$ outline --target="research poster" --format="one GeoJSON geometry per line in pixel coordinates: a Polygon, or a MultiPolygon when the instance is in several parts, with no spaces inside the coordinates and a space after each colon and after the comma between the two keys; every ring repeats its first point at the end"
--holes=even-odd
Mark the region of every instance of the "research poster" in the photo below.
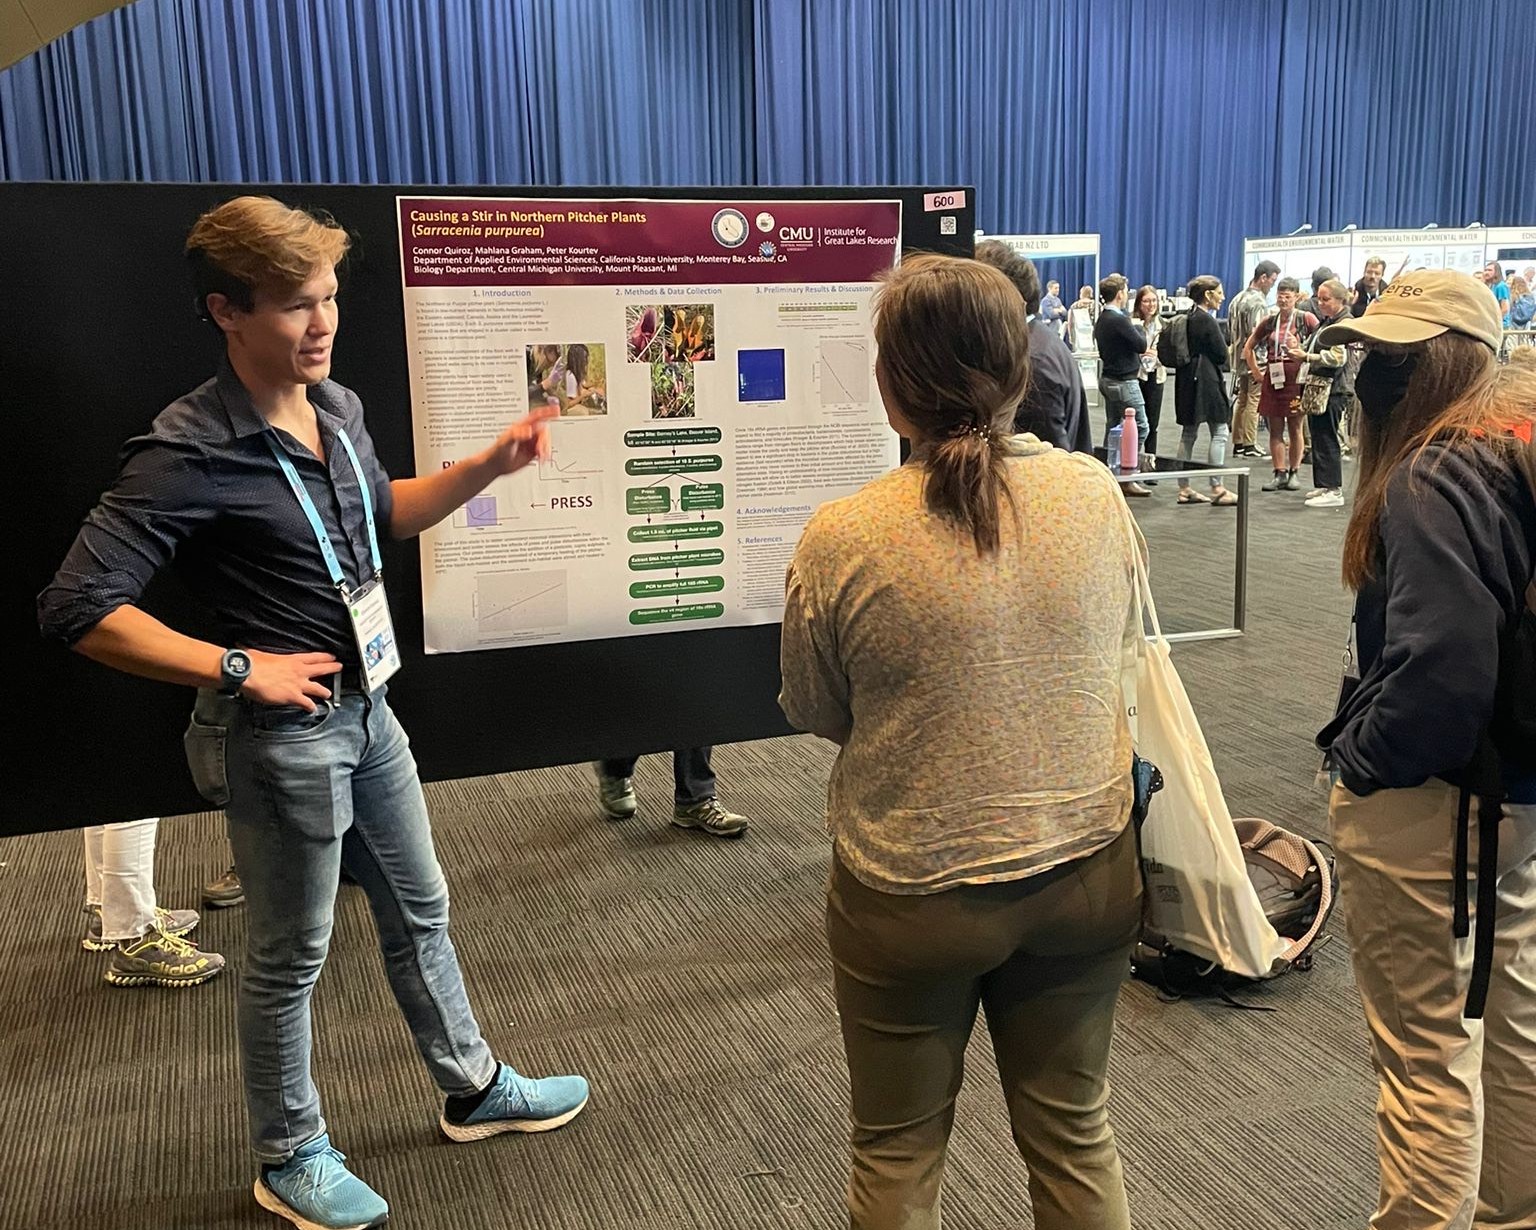
{"type": "Polygon", "coordinates": [[[440,196],[397,198],[417,473],[427,473],[488,445],[511,420],[532,408],[551,411],[552,456],[493,483],[420,539],[426,652],[451,652],[779,621],[785,569],[811,512],[896,466],[900,454],[876,390],[871,304],[877,278],[899,260],[900,201],[567,200],[440,196]]]}

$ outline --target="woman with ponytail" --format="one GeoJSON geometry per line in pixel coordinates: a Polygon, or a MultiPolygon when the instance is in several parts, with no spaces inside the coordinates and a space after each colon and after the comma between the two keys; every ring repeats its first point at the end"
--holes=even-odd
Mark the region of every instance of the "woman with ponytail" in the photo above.
{"type": "Polygon", "coordinates": [[[1380,1085],[1377,1113],[1380,1195],[1372,1230],[1455,1230],[1536,1225],[1536,820],[1536,780],[1530,748],[1512,758],[1502,699],[1528,687],[1511,634],[1525,607],[1536,539],[1536,503],[1525,475],[1536,403],[1532,374],[1496,364],[1502,326],[1496,302],[1475,279],[1455,271],[1419,271],[1393,281],[1359,318],[1328,325],[1317,337],[1318,348],[1358,342],[1367,348],[1354,388],[1361,405],[1358,486],[1345,543],[1344,580],[1358,594],[1338,714],[1319,736],[1334,773],[1329,815],[1355,968],[1380,1085]],[[1477,1019],[1473,943],[1457,915],[1458,864],[1491,874],[1478,890],[1479,927],[1494,922],[1483,1019],[1477,1019]],[[1490,819],[1499,835],[1487,868],[1479,867],[1479,822],[1490,819]]]}
{"type": "Polygon", "coordinates": [[[1102,463],[1011,431],[1030,376],[1026,308],[998,269],[973,261],[925,254],[902,262],[876,300],[877,380],[892,427],[911,444],[910,461],[851,496],[823,505],[809,522],[789,570],[782,645],[783,707],[792,724],[840,744],[827,804],[835,848],[827,927],[852,1090],[852,1170],[847,1196],[853,1230],[937,1230],[940,1188],[965,1051],[979,1005],[985,1012],[1039,1230],[1125,1230],[1129,1222],[1121,1168],[1106,1110],[1106,1071],[1116,1000],[1140,920],[1140,876],[1130,820],[1132,746],[1120,690],[1122,655],[1142,633],[1133,611],[1133,550],[1119,491],[1102,463]]]}

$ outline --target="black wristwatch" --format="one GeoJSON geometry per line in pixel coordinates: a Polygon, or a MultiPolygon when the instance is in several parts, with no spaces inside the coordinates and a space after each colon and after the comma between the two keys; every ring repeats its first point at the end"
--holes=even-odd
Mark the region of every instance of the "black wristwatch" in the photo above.
{"type": "Polygon", "coordinates": [[[221,684],[219,691],[221,695],[236,696],[251,674],[252,668],[252,661],[248,653],[240,649],[234,648],[225,651],[220,662],[221,684]]]}

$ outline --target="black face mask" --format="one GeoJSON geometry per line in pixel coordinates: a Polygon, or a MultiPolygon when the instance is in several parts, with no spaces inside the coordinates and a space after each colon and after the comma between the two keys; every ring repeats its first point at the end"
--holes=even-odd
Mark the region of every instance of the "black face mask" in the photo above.
{"type": "Polygon", "coordinates": [[[1389,359],[1378,352],[1369,353],[1360,367],[1356,380],[1355,393],[1366,415],[1376,418],[1385,417],[1399,404],[1404,396],[1417,364],[1418,355],[1411,351],[1399,358],[1394,357],[1389,359]]]}

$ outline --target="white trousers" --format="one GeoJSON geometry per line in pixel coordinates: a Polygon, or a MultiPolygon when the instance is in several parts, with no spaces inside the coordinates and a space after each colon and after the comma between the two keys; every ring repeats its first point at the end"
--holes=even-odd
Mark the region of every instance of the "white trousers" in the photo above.
{"type": "MultiPolygon", "coordinates": [[[[1510,806],[1501,825],[1495,955],[1484,1020],[1471,1022],[1462,1017],[1472,964],[1472,937],[1458,940],[1452,934],[1454,848],[1458,790],[1433,781],[1413,789],[1383,791],[1364,799],[1338,785],[1331,796],[1330,818],[1356,978],[1372,1040],[1373,1061],[1378,1075],[1377,1132],[1381,1173],[1379,1206],[1369,1225],[1375,1230],[1529,1230],[1536,1225],[1536,806],[1510,806]]],[[[1478,842],[1474,805],[1469,861],[1475,874],[1478,842]]],[[[1475,884],[1468,899],[1475,911],[1475,884]]]]}
{"type": "Polygon", "coordinates": [[[132,941],[147,933],[155,924],[156,898],[153,880],[155,840],[159,821],[156,817],[136,821],[84,828],[86,887],[86,903],[101,906],[103,918],[103,940],[111,942],[132,941]]]}

